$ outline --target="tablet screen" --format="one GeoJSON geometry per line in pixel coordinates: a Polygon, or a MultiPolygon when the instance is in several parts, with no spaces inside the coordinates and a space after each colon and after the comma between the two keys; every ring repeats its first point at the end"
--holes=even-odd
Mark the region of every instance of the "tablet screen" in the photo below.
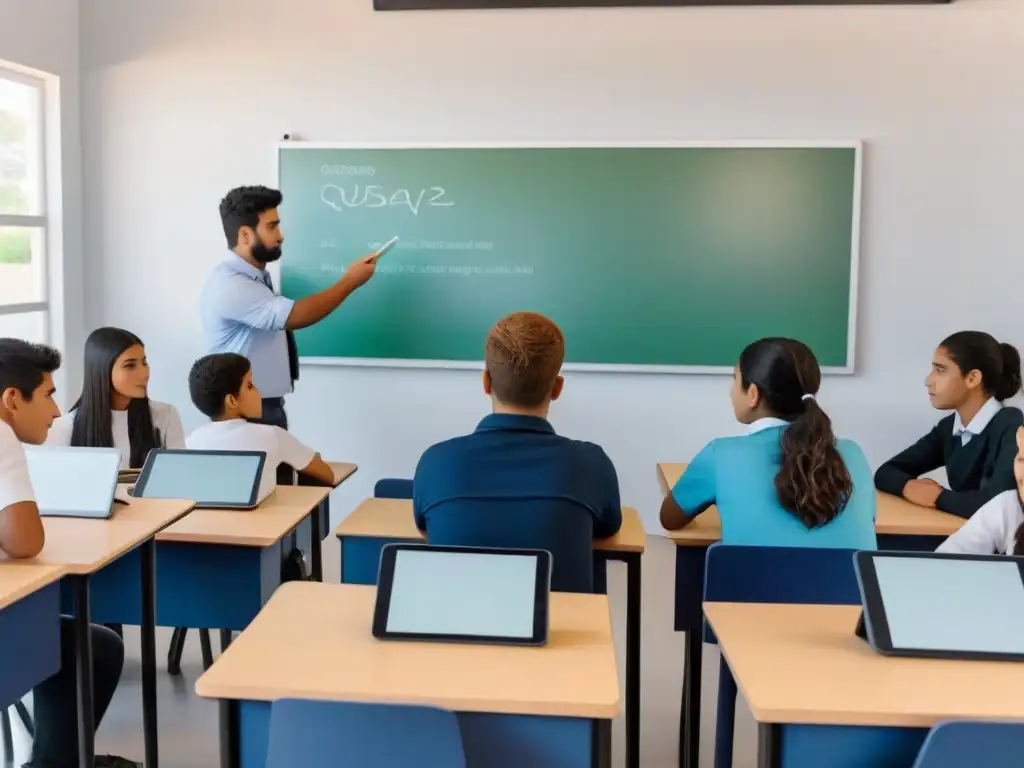
{"type": "Polygon", "coordinates": [[[893,647],[899,649],[911,649],[1003,653],[1024,653],[1024,586],[1016,561],[874,556],[873,563],[893,647]]]}
{"type": "Polygon", "coordinates": [[[193,500],[198,504],[230,504],[245,505],[251,502],[260,467],[262,455],[224,453],[220,454],[182,452],[155,453],[140,495],[145,498],[183,498],[193,500]]]}
{"type": "Polygon", "coordinates": [[[386,629],[388,633],[520,638],[533,636],[538,565],[536,555],[521,555],[439,551],[435,550],[400,549],[396,554],[386,629]]]}

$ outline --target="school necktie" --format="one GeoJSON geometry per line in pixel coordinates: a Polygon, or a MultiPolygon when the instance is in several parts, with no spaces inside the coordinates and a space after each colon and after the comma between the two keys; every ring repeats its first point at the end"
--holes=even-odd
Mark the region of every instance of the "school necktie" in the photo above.
{"type": "MultiPolygon", "coordinates": [[[[297,347],[294,332],[290,330],[286,330],[286,338],[288,353],[290,376],[293,383],[299,379],[299,361],[297,347]]],[[[272,278],[269,273],[263,272],[263,282],[273,293],[274,289],[272,278]]]]}

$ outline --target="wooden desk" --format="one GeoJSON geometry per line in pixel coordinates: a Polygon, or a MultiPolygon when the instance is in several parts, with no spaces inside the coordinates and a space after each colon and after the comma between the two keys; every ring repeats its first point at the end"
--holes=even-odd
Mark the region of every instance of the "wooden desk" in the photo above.
{"type": "MultiPolygon", "coordinates": [[[[863,726],[901,729],[892,734],[906,743],[905,751],[914,752],[925,732],[902,731],[908,728],[926,729],[942,721],[955,719],[1024,720],[1024,665],[1008,663],[882,657],[852,633],[861,609],[857,606],[784,605],[708,603],[703,607],[739,688],[762,728],[761,737],[771,740],[789,739],[782,731],[796,732],[795,725],[859,726],[846,732],[848,736],[869,730],[863,726]]],[[[844,752],[847,765],[894,765],[891,742],[882,754],[865,755],[859,762],[844,752]]],[[[804,760],[787,753],[786,765],[807,763],[823,759],[819,740],[816,755],[806,754],[804,760]]],[[[999,764],[981,759],[976,765],[999,764]]]]}
{"type": "Polygon", "coordinates": [[[157,537],[157,541],[255,547],[269,547],[291,531],[329,496],[331,488],[324,486],[278,486],[268,498],[254,510],[222,510],[198,508],[186,517],[162,531],[157,537]]]}
{"type": "MultiPolygon", "coordinates": [[[[43,517],[46,539],[43,551],[31,562],[61,567],[67,575],[87,575],[97,572],[140,545],[152,539],[158,532],[187,514],[193,507],[193,502],[184,500],[133,499],[128,505],[117,504],[111,518],[104,520],[63,517],[43,517]]],[[[0,562],[7,557],[0,554],[0,562]]]]}
{"type": "Polygon", "coordinates": [[[58,582],[64,573],[63,568],[56,566],[40,565],[29,562],[14,561],[0,565],[0,611],[9,606],[53,583],[58,582]]]}
{"type": "MultiPolygon", "coordinates": [[[[700,694],[703,616],[701,606],[704,582],[704,565],[707,547],[721,539],[721,522],[717,509],[710,507],[685,528],[667,532],[667,536],[676,544],[676,585],[675,630],[686,632],[683,706],[680,715],[680,759],[683,766],[695,768],[699,763],[700,694]]],[[[965,520],[948,513],[915,505],[899,497],[877,491],[876,531],[880,549],[934,550],[941,540],[959,529],[965,520]]],[[[663,493],[668,493],[689,466],[685,463],[662,463],[657,465],[657,480],[663,493]]]]}
{"type": "MultiPolygon", "coordinates": [[[[413,515],[412,501],[408,499],[367,498],[351,514],[336,527],[335,534],[339,537],[356,537],[383,538],[399,540],[422,540],[423,536],[416,527],[413,515]]],[[[623,520],[621,529],[616,535],[609,538],[595,540],[594,549],[602,551],[622,551],[643,553],[646,542],[646,534],[638,512],[631,507],[622,507],[623,520]]]]}
{"type": "Polygon", "coordinates": [[[605,730],[619,711],[619,689],[608,602],[606,596],[552,593],[550,640],[546,647],[536,648],[439,643],[381,642],[370,631],[376,590],[372,587],[293,582],[281,586],[261,612],[195,685],[198,696],[222,700],[222,766],[263,766],[271,701],[287,696],[323,700],[427,704],[459,712],[469,766],[506,767],[591,766],[594,720],[605,730]]]}
{"type": "Polygon", "coordinates": [[[137,624],[141,627],[142,663],[143,726],[145,736],[145,764],[154,768],[158,766],[155,639],[156,609],[155,568],[155,534],[188,513],[193,508],[193,501],[133,499],[126,505],[116,504],[112,517],[106,520],[58,517],[43,517],[46,544],[34,562],[61,567],[66,577],[65,611],[74,615],[79,694],[78,699],[79,730],[86,736],[80,740],[80,764],[92,765],[94,752],[92,657],[90,621],[137,624]],[[111,611],[93,603],[91,592],[95,589],[101,605],[111,589],[117,596],[117,606],[111,611]]]}
{"type": "Polygon", "coordinates": [[[338,487],[356,472],[358,468],[356,464],[341,462],[327,462],[334,474],[335,480],[333,484],[334,489],[338,487]]]}
{"type": "Polygon", "coordinates": [[[57,672],[61,665],[60,634],[60,580],[64,570],[56,566],[38,565],[23,561],[0,563],[0,709],[5,710],[17,702],[30,690],[57,672]]]}
{"type": "MultiPolygon", "coordinates": [[[[619,532],[615,536],[593,542],[597,561],[620,560],[627,564],[626,675],[626,768],[639,768],[641,628],[641,558],[646,542],[646,534],[637,510],[624,506],[622,510],[623,521],[619,532]]],[[[422,535],[415,525],[411,500],[370,498],[361,503],[335,530],[341,545],[341,583],[375,584],[381,548],[388,542],[422,540],[422,535]]]]}

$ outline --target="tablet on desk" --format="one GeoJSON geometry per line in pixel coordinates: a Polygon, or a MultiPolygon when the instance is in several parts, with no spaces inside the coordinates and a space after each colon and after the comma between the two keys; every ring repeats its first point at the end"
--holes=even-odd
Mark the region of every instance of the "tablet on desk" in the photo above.
{"type": "Polygon", "coordinates": [[[1024,660],[1024,558],[989,555],[982,556],[927,553],[862,551],[855,554],[855,565],[863,603],[864,627],[868,641],[875,650],[887,655],[979,660],[1024,660]]]}
{"type": "Polygon", "coordinates": [[[542,645],[547,642],[551,563],[551,554],[543,550],[449,547],[420,544],[389,544],[382,549],[372,633],[379,639],[529,645],[542,645]]]}
{"type": "Polygon", "coordinates": [[[154,449],[149,454],[141,473],[132,490],[132,496],[141,498],[186,499],[195,501],[197,507],[248,510],[257,507],[265,498],[260,496],[261,480],[267,453],[259,451],[217,451],[154,449]]]}
{"type": "Polygon", "coordinates": [[[44,516],[56,516],[106,519],[112,515],[121,459],[121,450],[110,448],[59,447],[45,446],[27,446],[25,450],[30,478],[40,514],[44,516]]]}

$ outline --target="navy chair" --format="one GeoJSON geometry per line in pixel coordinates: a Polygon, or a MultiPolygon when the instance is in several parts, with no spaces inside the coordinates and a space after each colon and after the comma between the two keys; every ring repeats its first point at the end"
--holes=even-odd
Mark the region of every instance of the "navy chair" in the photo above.
{"type": "Polygon", "coordinates": [[[428,542],[433,545],[548,550],[552,556],[551,591],[594,593],[593,515],[585,506],[563,499],[500,499],[456,500],[432,508],[428,514],[427,528],[428,542]]]}
{"type": "MultiPolygon", "coordinates": [[[[855,549],[733,546],[717,543],[708,548],[705,570],[704,602],[723,602],[842,605],[859,605],[861,601],[853,560],[855,549]]],[[[723,654],[720,665],[715,744],[715,768],[726,768],[732,765],[733,742],[737,686],[723,654]]],[[[707,642],[717,642],[708,626],[705,636],[707,642]]]]}
{"type": "Polygon", "coordinates": [[[465,759],[458,721],[454,713],[430,707],[378,704],[283,699],[274,702],[271,709],[270,730],[266,768],[394,768],[398,766],[416,766],[420,768],[465,768],[465,759]]]}
{"type": "Polygon", "coordinates": [[[374,498],[400,499],[413,499],[413,482],[411,479],[389,478],[382,478],[375,483],[374,490],[374,498]]]}
{"type": "Polygon", "coordinates": [[[958,721],[938,724],[929,733],[912,768],[964,768],[968,766],[1006,766],[1018,764],[1024,759],[1024,723],[1005,723],[974,721],[958,721]]]}

